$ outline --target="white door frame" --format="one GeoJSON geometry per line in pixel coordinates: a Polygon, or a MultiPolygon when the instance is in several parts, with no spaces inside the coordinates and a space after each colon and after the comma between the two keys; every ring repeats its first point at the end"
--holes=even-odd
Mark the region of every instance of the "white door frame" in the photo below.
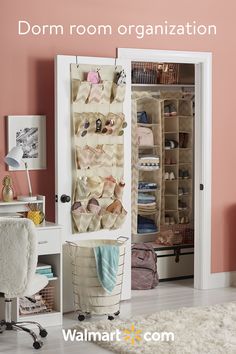
{"type": "Polygon", "coordinates": [[[147,61],[181,63],[188,63],[195,64],[195,118],[195,196],[194,200],[195,216],[194,221],[195,237],[194,246],[195,250],[194,263],[194,287],[198,289],[206,289],[215,287],[211,272],[211,192],[212,170],[212,54],[207,52],[202,52],[155,50],[124,48],[118,48],[118,58],[134,61],[147,61]],[[204,184],[204,190],[200,192],[200,184],[204,184]]]}

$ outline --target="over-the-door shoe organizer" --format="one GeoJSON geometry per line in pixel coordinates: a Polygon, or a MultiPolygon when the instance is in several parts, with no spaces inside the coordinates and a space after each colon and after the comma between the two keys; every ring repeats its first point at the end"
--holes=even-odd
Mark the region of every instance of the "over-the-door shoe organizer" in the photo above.
{"type": "Polygon", "coordinates": [[[87,137],[91,135],[96,134],[97,136],[102,135],[121,136],[125,133],[123,129],[128,125],[125,121],[125,117],[123,113],[113,114],[115,113],[109,113],[106,115],[96,112],[95,113],[89,112],[84,112],[82,113],[75,114],[75,133],[77,137],[87,137]]]}
{"type": "Polygon", "coordinates": [[[75,198],[77,201],[81,201],[93,198],[109,198],[122,200],[123,192],[125,185],[122,179],[121,181],[116,180],[111,176],[106,177],[96,176],[91,177],[78,177],[75,187],[75,198]]]}
{"type": "Polygon", "coordinates": [[[115,82],[116,75],[123,69],[121,67],[103,66],[99,68],[95,68],[90,65],[79,65],[71,64],[72,110],[74,134],[73,140],[74,144],[73,149],[75,156],[73,179],[74,191],[73,195],[72,208],[73,231],[81,233],[96,231],[103,229],[116,229],[121,227],[124,222],[127,213],[122,204],[122,198],[125,184],[123,180],[124,170],[124,143],[123,141],[124,129],[127,125],[123,111],[123,107],[122,103],[125,97],[125,86],[124,82],[115,82]],[[92,76],[100,78],[100,82],[94,83],[85,80],[92,76]],[[94,71],[99,71],[99,74],[94,71]]]}
{"type": "Polygon", "coordinates": [[[114,145],[110,144],[106,144],[102,145],[98,145],[94,147],[86,145],[82,147],[76,145],[77,168],[80,169],[84,169],[97,168],[101,169],[107,167],[123,167],[124,162],[123,145],[119,144],[114,145]]]}
{"type": "Polygon", "coordinates": [[[115,82],[104,80],[100,83],[91,83],[87,81],[83,81],[79,79],[72,79],[72,96],[73,102],[90,104],[93,103],[105,104],[110,103],[122,103],[125,97],[126,85],[119,85],[115,82]]]}
{"type": "Polygon", "coordinates": [[[92,199],[86,199],[80,202],[75,202],[72,207],[72,215],[78,230],[78,232],[82,232],[97,231],[101,229],[116,229],[120,227],[123,223],[125,219],[127,213],[119,200],[114,200],[107,198],[102,198],[96,199],[90,198],[92,199]],[[116,205],[120,207],[115,210],[112,207],[116,205]],[[95,204],[91,203],[96,200],[95,204]]]}

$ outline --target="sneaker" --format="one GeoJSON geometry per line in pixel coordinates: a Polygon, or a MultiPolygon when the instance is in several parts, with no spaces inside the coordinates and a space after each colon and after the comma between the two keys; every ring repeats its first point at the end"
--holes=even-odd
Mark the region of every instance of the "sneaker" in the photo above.
{"type": "Polygon", "coordinates": [[[188,170],[184,170],[183,173],[183,177],[181,178],[188,179],[190,178],[188,170]]]}
{"type": "Polygon", "coordinates": [[[183,195],[188,195],[189,193],[188,189],[187,188],[183,188],[183,195]]]}
{"type": "Polygon", "coordinates": [[[170,178],[170,174],[167,172],[165,172],[164,180],[165,178],[165,180],[169,180],[170,178]]]}
{"type": "Polygon", "coordinates": [[[169,111],[171,116],[173,116],[177,115],[177,112],[176,107],[172,102],[169,106],[169,111]]]}
{"type": "Polygon", "coordinates": [[[184,189],[183,188],[179,188],[178,191],[178,195],[180,196],[184,195],[184,189]]]}
{"type": "Polygon", "coordinates": [[[180,169],[179,172],[179,178],[182,179],[184,174],[184,170],[180,169]]]}
{"type": "Polygon", "coordinates": [[[185,217],[184,216],[180,218],[180,224],[185,224],[185,217]]]}
{"type": "Polygon", "coordinates": [[[188,146],[189,134],[188,133],[184,133],[184,139],[183,148],[187,148],[188,146]]]}
{"type": "Polygon", "coordinates": [[[171,180],[175,180],[175,175],[173,171],[169,173],[169,179],[171,180]]]}
{"type": "Polygon", "coordinates": [[[185,224],[188,224],[189,222],[189,217],[187,215],[185,218],[185,224]]]}
{"type": "Polygon", "coordinates": [[[166,165],[170,165],[171,163],[171,159],[166,157],[165,158],[165,163],[166,165]]]}
{"type": "Polygon", "coordinates": [[[170,150],[171,148],[171,142],[169,140],[165,140],[165,150],[170,150]]]}
{"type": "Polygon", "coordinates": [[[181,210],[186,210],[187,208],[187,204],[183,201],[179,200],[178,205],[178,209],[181,210]]]}
{"type": "Polygon", "coordinates": [[[184,147],[185,135],[185,133],[179,133],[179,147],[182,148],[184,147]]]}
{"type": "Polygon", "coordinates": [[[167,105],[165,106],[164,107],[164,116],[169,117],[170,115],[170,107],[171,106],[167,105]]]}

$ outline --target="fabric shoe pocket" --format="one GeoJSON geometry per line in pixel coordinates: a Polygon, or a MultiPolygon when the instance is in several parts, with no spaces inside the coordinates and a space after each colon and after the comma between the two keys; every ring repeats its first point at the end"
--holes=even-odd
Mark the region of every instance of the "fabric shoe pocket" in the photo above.
{"type": "Polygon", "coordinates": [[[90,196],[90,197],[99,198],[102,196],[103,191],[104,187],[104,183],[101,177],[88,177],[87,180],[87,188],[89,192],[90,196]]]}
{"type": "Polygon", "coordinates": [[[79,233],[86,232],[87,232],[89,226],[94,215],[91,213],[77,213],[74,211],[72,211],[73,218],[76,225],[77,229],[79,233]]]}
{"type": "Polygon", "coordinates": [[[101,224],[103,229],[112,229],[116,221],[118,214],[107,212],[109,211],[104,211],[101,218],[101,224]]]}
{"type": "Polygon", "coordinates": [[[105,179],[104,184],[103,192],[102,196],[105,197],[112,197],[114,196],[114,192],[116,184],[116,183],[108,179],[105,179]]]}
{"type": "Polygon", "coordinates": [[[97,214],[93,214],[92,218],[89,224],[88,230],[91,232],[93,231],[97,231],[101,229],[101,220],[102,216],[97,214]]]}
{"type": "Polygon", "coordinates": [[[103,91],[103,84],[92,84],[88,99],[88,103],[100,103],[102,97],[103,91]]]}
{"type": "Polygon", "coordinates": [[[126,212],[124,208],[123,208],[121,213],[116,215],[118,216],[117,217],[114,223],[112,228],[114,229],[118,229],[122,226],[125,221],[126,216],[127,214],[127,210],[126,212]]]}
{"type": "Polygon", "coordinates": [[[76,147],[77,157],[77,168],[80,169],[85,169],[89,168],[92,164],[94,159],[94,150],[88,146],[86,146],[82,148],[78,146],[76,147]]]}
{"type": "Polygon", "coordinates": [[[91,85],[89,82],[85,81],[77,80],[73,80],[72,83],[72,98],[74,103],[86,103],[86,101],[89,95],[91,87],[91,85]]]}
{"type": "Polygon", "coordinates": [[[110,103],[111,96],[112,82],[110,81],[103,81],[102,86],[102,91],[100,101],[101,105],[102,104],[110,103]]]}
{"type": "Polygon", "coordinates": [[[124,101],[126,89],[126,85],[118,85],[115,83],[113,83],[112,89],[113,97],[113,101],[111,102],[116,103],[122,103],[124,101]]]}

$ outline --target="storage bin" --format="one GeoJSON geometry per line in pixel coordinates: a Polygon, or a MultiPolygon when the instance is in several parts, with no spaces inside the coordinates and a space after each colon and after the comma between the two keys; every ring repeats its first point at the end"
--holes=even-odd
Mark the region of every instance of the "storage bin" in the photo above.
{"type": "Polygon", "coordinates": [[[55,287],[50,285],[48,285],[39,292],[39,293],[44,301],[47,308],[47,311],[50,312],[53,310],[54,302],[54,297],[55,287]]]}
{"type": "Polygon", "coordinates": [[[157,84],[160,82],[160,78],[159,65],[156,63],[148,62],[135,62],[132,66],[132,74],[131,72],[132,78],[132,83],[143,84],[157,84]]]}
{"type": "Polygon", "coordinates": [[[166,64],[162,64],[161,70],[160,83],[163,84],[176,84],[178,83],[179,75],[179,64],[174,63],[170,63],[166,64]]]}
{"type": "Polygon", "coordinates": [[[71,242],[67,242],[68,244],[72,266],[72,273],[73,289],[75,310],[79,312],[78,320],[84,320],[87,314],[108,315],[108,319],[114,319],[113,315],[119,315],[123,278],[125,255],[125,244],[128,238],[124,237],[120,237],[115,240],[98,240],[78,241],[77,243],[71,242]],[[100,284],[97,273],[94,251],[94,247],[102,246],[103,245],[118,245],[120,253],[119,258],[119,263],[115,288],[113,290],[111,294],[107,293],[100,284]]]}

